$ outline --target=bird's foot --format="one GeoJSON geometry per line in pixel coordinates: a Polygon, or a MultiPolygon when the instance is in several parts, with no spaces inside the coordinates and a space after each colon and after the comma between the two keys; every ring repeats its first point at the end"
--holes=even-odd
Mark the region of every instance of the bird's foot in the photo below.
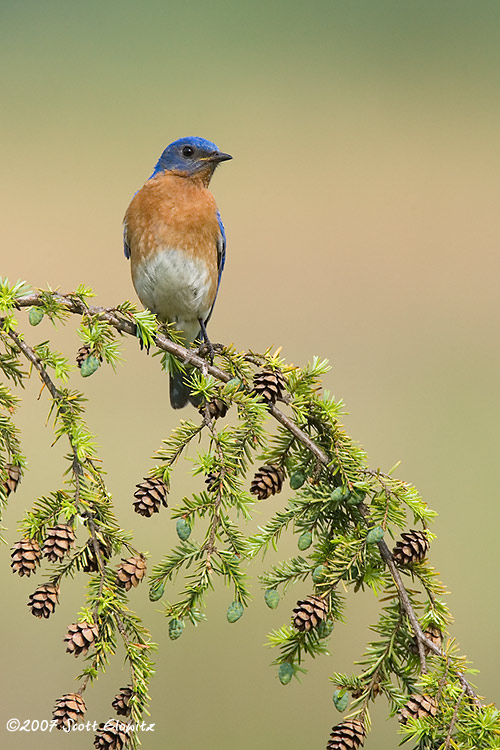
{"type": "Polygon", "coordinates": [[[198,349],[198,355],[206,359],[212,364],[213,364],[215,352],[215,347],[209,340],[201,345],[198,349]]]}
{"type": "Polygon", "coordinates": [[[200,347],[198,351],[201,356],[209,360],[210,364],[213,364],[214,357],[215,353],[215,349],[213,345],[208,336],[206,328],[204,321],[200,319],[199,322],[200,326],[200,330],[203,338],[204,343],[200,347]]]}

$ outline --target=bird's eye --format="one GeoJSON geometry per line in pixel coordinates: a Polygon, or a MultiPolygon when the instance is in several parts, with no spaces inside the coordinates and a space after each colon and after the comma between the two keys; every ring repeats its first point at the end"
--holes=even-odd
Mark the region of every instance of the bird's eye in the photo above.
{"type": "Polygon", "coordinates": [[[187,145],[182,148],[182,152],[183,156],[188,157],[188,158],[194,155],[194,151],[193,147],[187,145]]]}

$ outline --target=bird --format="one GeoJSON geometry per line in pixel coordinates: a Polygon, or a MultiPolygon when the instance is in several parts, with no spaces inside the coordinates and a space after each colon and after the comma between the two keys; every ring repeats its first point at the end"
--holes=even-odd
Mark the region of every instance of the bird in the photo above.
{"type": "MultiPolygon", "coordinates": [[[[219,288],[226,255],[226,233],[215,199],[208,186],[216,168],[220,163],[233,159],[230,154],[220,151],[214,142],[195,136],[179,138],[166,147],[158,160],[150,177],[134,195],[125,213],[123,224],[124,254],[130,260],[133,285],[142,304],[157,315],[161,321],[175,324],[185,345],[189,347],[196,339],[203,340],[211,347],[206,328],[212,313],[219,288]]],[[[195,403],[184,380],[183,371],[170,371],[170,404],[175,409],[183,408],[190,400],[195,403]]]]}

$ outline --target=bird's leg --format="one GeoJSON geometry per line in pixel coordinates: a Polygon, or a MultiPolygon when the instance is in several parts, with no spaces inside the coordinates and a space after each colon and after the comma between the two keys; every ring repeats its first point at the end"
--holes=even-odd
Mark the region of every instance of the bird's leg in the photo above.
{"type": "Polygon", "coordinates": [[[203,320],[199,319],[200,328],[204,342],[206,348],[208,352],[208,358],[211,364],[213,364],[214,354],[214,348],[208,336],[205,324],[203,320]]]}

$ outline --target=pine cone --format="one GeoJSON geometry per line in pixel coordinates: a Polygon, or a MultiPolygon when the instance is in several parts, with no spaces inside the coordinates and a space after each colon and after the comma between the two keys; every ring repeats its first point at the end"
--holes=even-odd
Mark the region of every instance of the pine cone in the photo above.
{"type": "Polygon", "coordinates": [[[75,543],[75,535],[73,527],[68,524],[60,524],[47,530],[47,535],[42,550],[44,555],[51,563],[59,562],[75,543]]]}
{"type": "Polygon", "coordinates": [[[207,491],[210,493],[216,491],[219,487],[220,481],[220,477],[216,473],[210,472],[206,477],[205,482],[207,487],[207,491]]]}
{"type": "Polygon", "coordinates": [[[122,750],[128,739],[128,734],[120,729],[120,722],[115,719],[110,719],[104,724],[100,724],[99,728],[94,739],[94,747],[98,750],[122,750]]]}
{"type": "Polygon", "coordinates": [[[343,722],[333,727],[327,746],[326,750],[356,750],[363,746],[366,735],[366,731],[364,725],[359,720],[351,719],[343,722]]]}
{"type": "MultiPolygon", "coordinates": [[[[99,572],[99,563],[97,558],[92,540],[91,539],[87,542],[86,549],[86,559],[84,563],[82,563],[82,571],[89,573],[99,572]]],[[[97,544],[104,562],[105,563],[107,562],[112,553],[111,547],[98,539],[97,544]]]]}
{"type": "Polygon", "coordinates": [[[86,655],[89,649],[94,646],[99,634],[97,625],[93,623],[83,622],[72,624],[68,626],[68,631],[64,638],[64,642],[67,643],[66,652],[74,654],[76,658],[81,654],[86,655]]]}
{"type": "Polygon", "coordinates": [[[82,364],[91,354],[91,350],[88,345],[84,345],[78,349],[76,356],[76,363],[79,368],[81,368],[82,364]]]}
{"type": "Polygon", "coordinates": [[[229,408],[229,406],[226,402],[219,398],[216,397],[207,403],[203,403],[199,408],[199,411],[204,417],[207,409],[210,417],[216,419],[225,417],[226,414],[229,408]]]}
{"type": "Polygon", "coordinates": [[[253,392],[259,395],[263,400],[269,404],[275,404],[278,399],[281,399],[282,394],[286,387],[286,382],[284,377],[280,370],[268,369],[263,369],[255,374],[253,380],[254,387],[253,392]]]}
{"type": "Polygon", "coordinates": [[[146,477],[142,482],[136,485],[137,489],[134,493],[135,500],[133,504],[135,512],[147,517],[151,517],[155,513],[159,512],[161,503],[164,507],[168,507],[167,498],[167,486],[161,479],[154,477],[146,477]]]}
{"type": "Polygon", "coordinates": [[[430,545],[429,541],[425,533],[419,530],[412,530],[401,534],[402,539],[398,541],[392,553],[395,562],[401,566],[405,566],[422,561],[426,555],[430,545]]]}
{"type": "Polygon", "coordinates": [[[117,694],[112,702],[112,706],[118,715],[129,716],[131,712],[131,708],[129,705],[130,699],[133,694],[133,690],[131,685],[121,688],[117,694]]]}
{"type": "Polygon", "coordinates": [[[59,587],[50,582],[45,584],[41,584],[30,596],[27,606],[29,606],[33,615],[40,618],[42,617],[47,618],[54,612],[55,608],[59,601],[59,587]]]}
{"type": "Polygon", "coordinates": [[[17,573],[21,576],[30,576],[35,570],[37,565],[40,565],[41,551],[38,542],[34,539],[24,538],[14,544],[11,558],[12,560],[11,565],[13,572],[17,573]]]}
{"type": "Polygon", "coordinates": [[[122,559],[122,564],[118,569],[117,574],[118,584],[124,587],[127,592],[133,587],[137,587],[143,578],[146,572],[146,562],[143,556],[134,556],[127,559],[122,559]]]}
{"type": "Polygon", "coordinates": [[[6,496],[10,496],[11,492],[15,492],[20,481],[21,477],[21,469],[19,465],[13,464],[6,464],[4,467],[4,475],[3,484],[6,496]]]}
{"type": "MultiPolygon", "coordinates": [[[[442,645],[443,636],[442,632],[436,625],[430,624],[424,632],[424,635],[431,641],[440,649],[442,645]]],[[[418,648],[416,639],[415,637],[411,640],[410,649],[413,654],[418,654],[418,648]]],[[[430,649],[424,644],[424,649],[426,653],[430,653],[430,649]]]]}
{"type": "Polygon", "coordinates": [[[424,634],[433,644],[439,648],[441,648],[443,639],[443,634],[439,627],[433,624],[429,624],[424,633],[424,634]]]}
{"type": "Polygon", "coordinates": [[[326,619],[328,612],[328,605],[324,599],[315,595],[311,595],[306,599],[297,602],[297,607],[293,609],[294,616],[293,621],[294,627],[300,631],[309,631],[317,627],[321,621],[326,619]]]}
{"type": "Polygon", "coordinates": [[[401,710],[399,717],[400,722],[405,725],[409,718],[418,719],[430,717],[433,718],[436,716],[438,709],[438,705],[436,699],[430,695],[412,694],[409,700],[401,710]]]}
{"type": "Polygon", "coordinates": [[[373,684],[371,692],[372,698],[375,698],[383,692],[381,685],[380,678],[373,683],[373,684]]]}
{"type": "Polygon", "coordinates": [[[256,495],[260,501],[269,497],[281,491],[284,477],[282,469],[275,464],[261,466],[255,474],[250,487],[250,493],[256,495]]]}
{"type": "Polygon", "coordinates": [[[64,695],[56,700],[55,707],[52,715],[56,723],[57,729],[63,729],[79,722],[85,716],[86,706],[84,700],[80,694],[76,693],[69,693],[64,695]]]}

